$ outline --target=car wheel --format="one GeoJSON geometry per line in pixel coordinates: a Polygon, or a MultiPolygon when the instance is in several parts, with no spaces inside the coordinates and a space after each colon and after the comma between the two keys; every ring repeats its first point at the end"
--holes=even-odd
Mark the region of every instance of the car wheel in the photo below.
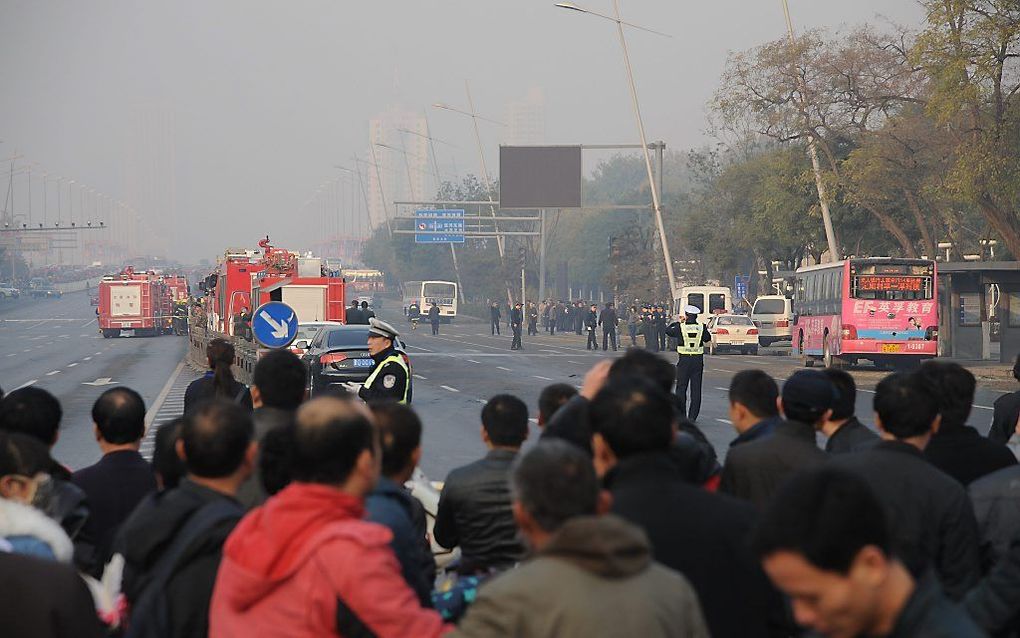
{"type": "Polygon", "coordinates": [[[752,347],[748,349],[748,353],[752,355],[757,356],[758,354],[758,347],[752,347]]]}

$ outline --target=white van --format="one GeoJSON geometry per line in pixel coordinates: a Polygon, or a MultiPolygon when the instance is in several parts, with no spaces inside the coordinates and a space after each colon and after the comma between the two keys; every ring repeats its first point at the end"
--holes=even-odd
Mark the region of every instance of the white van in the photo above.
{"type": "Polygon", "coordinates": [[[732,312],[732,296],[731,291],[728,287],[716,286],[686,286],[681,289],[679,299],[674,299],[673,308],[673,316],[683,315],[683,308],[689,304],[702,310],[698,317],[699,322],[706,323],[712,316],[720,314],[728,314],[732,312]]]}
{"type": "Polygon", "coordinates": [[[759,330],[759,344],[764,347],[770,346],[774,343],[784,341],[792,343],[792,323],[793,313],[791,300],[781,295],[765,295],[757,297],[751,311],[750,317],[759,330]]]}

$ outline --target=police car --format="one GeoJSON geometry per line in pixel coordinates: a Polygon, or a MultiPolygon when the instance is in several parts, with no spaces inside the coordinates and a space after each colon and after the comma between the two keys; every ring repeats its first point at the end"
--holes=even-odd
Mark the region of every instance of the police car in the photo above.
{"type": "MultiPolygon", "coordinates": [[[[330,386],[339,385],[350,382],[363,384],[374,369],[375,362],[368,352],[367,345],[369,325],[324,325],[315,333],[302,359],[309,368],[309,395],[313,396],[322,392],[330,386]]],[[[394,342],[394,348],[403,359],[406,366],[411,370],[411,363],[404,344],[399,337],[394,342]]]]}

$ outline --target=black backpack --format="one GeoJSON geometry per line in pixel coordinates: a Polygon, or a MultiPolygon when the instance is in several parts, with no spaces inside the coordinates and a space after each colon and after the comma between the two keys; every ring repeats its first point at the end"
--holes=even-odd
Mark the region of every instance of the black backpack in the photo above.
{"type": "Polygon", "coordinates": [[[243,509],[235,502],[222,498],[205,504],[192,515],[153,567],[152,576],[139,595],[130,612],[130,621],[123,638],[167,638],[170,634],[170,621],[166,596],[166,584],[180,566],[180,560],[188,548],[207,531],[226,520],[243,516],[243,509]]]}

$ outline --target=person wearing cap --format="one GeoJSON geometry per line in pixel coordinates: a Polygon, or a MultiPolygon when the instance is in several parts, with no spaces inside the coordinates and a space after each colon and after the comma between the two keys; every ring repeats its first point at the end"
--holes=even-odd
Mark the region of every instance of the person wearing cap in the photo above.
{"type": "Polygon", "coordinates": [[[784,419],[775,425],[772,434],[729,448],[718,491],[746,500],[761,509],[767,505],[784,481],[796,471],[825,461],[829,456],[816,446],[815,429],[823,422],[831,418],[831,412],[837,398],[837,391],[827,377],[818,370],[799,370],[789,377],[783,386],[778,404],[784,419]]]}
{"type": "Polygon", "coordinates": [[[700,413],[703,375],[704,369],[704,345],[710,341],[711,335],[705,326],[697,320],[701,310],[692,304],[684,307],[685,318],[683,322],[674,322],[665,328],[664,334],[677,339],[676,395],[678,399],[678,407],[681,414],[686,413],[689,421],[696,421],[700,413]],[[686,402],[688,386],[690,387],[690,409],[686,409],[686,402]]]}
{"type": "Polygon", "coordinates": [[[379,400],[394,400],[402,404],[409,403],[410,372],[402,356],[394,348],[394,342],[399,333],[393,326],[373,316],[369,321],[368,350],[376,365],[358,393],[359,397],[366,401],[379,400]]]}

